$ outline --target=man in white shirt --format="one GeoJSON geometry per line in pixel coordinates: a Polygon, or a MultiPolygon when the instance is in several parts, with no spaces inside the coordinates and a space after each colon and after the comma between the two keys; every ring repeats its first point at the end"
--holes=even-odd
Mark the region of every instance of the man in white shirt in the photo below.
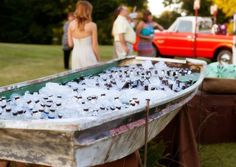
{"type": "Polygon", "coordinates": [[[115,58],[123,58],[131,54],[132,53],[133,43],[135,43],[136,37],[136,35],[130,23],[127,18],[129,17],[129,12],[127,7],[125,6],[120,6],[118,9],[118,14],[119,14],[114,23],[112,33],[114,37],[114,44],[115,58]]]}

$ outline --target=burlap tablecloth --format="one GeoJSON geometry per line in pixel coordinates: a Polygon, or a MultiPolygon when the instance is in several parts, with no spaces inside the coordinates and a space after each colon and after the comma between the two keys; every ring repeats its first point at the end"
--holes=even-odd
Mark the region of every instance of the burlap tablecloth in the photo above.
{"type": "Polygon", "coordinates": [[[161,162],[169,167],[175,166],[184,167],[196,167],[200,166],[199,162],[199,158],[197,152],[197,144],[212,144],[232,142],[236,142],[236,94],[212,94],[204,92],[199,91],[197,95],[185,106],[182,109],[172,122],[168,125],[156,139],[158,141],[163,139],[168,146],[166,150],[168,160],[164,160],[161,162]]]}
{"type": "Polygon", "coordinates": [[[189,113],[192,119],[193,128],[196,135],[197,142],[201,144],[212,144],[232,142],[236,142],[236,129],[235,131],[236,125],[236,94],[211,94],[204,92],[199,92],[193,99],[189,104],[188,102],[189,113]]]}

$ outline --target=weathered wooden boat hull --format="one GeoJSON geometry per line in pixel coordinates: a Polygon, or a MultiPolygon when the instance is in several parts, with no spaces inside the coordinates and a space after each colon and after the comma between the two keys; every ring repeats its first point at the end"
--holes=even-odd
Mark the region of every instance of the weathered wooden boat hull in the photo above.
{"type": "MultiPolygon", "coordinates": [[[[144,145],[145,121],[145,105],[129,113],[122,113],[118,116],[117,113],[106,115],[99,121],[93,120],[87,123],[80,119],[55,120],[15,121],[0,121],[0,159],[10,160],[38,164],[47,165],[57,167],[82,167],[91,166],[113,161],[124,157],[138,149],[144,145]]],[[[174,117],[182,106],[188,102],[195,94],[204,77],[204,73],[205,63],[201,61],[193,61],[192,65],[194,64],[201,69],[201,74],[199,80],[192,86],[181,92],[175,96],[164,99],[160,102],[151,105],[150,107],[148,139],[149,141],[155,137],[174,117]]],[[[35,91],[41,88],[47,81],[63,83],[82,75],[94,74],[100,72],[105,69],[115,65],[131,63],[128,59],[121,61],[115,61],[81,71],[74,71],[57,75],[52,77],[15,85],[8,87],[0,88],[0,94],[8,97],[15,92],[20,93],[26,90],[35,91]]],[[[152,59],[156,61],[158,59],[152,59]]]]}
{"type": "MultiPolygon", "coordinates": [[[[90,129],[92,134],[86,136],[87,132],[61,132],[41,130],[2,129],[0,129],[0,155],[1,159],[47,165],[58,167],[58,166],[69,167],[82,167],[95,165],[113,161],[125,157],[144,145],[145,119],[138,119],[125,124],[121,123],[117,123],[117,126],[109,128],[109,123],[102,126],[103,130],[101,131],[95,131],[98,129],[90,129]]],[[[172,104],[164,105],[152,109],[149,118],[149,128],[148,139],[149,141],[161,132],[175,116],[184,104],[185,104],[195,95],[196,91],[195,91],[180,100],[175,100],[172,104]]]]}

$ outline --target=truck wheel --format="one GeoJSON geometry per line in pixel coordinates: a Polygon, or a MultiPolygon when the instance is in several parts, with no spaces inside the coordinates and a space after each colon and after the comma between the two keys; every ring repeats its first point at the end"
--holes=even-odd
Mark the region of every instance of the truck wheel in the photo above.
{"type": "Polygon", "coordinates": [[[231,52],[228,50],[222,50],[218,53],[217,57],[217,61],[222,64],[232,64],[232,52],[231,52]]]}

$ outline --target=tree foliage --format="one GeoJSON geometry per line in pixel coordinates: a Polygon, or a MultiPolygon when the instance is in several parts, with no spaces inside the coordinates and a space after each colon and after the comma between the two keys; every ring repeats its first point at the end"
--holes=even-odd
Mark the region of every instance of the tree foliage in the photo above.
{"type": "Polygon", "coordinates": [[[222,9],[222,10],[225,15],[229,17],[234,16],[232,15],[236,13],[236,1],[234,0],[213,0],[214,3],[218,5],[218,8],[222,9]]]}
{"type": "Polygon", "coordinates": [[[53,37],[52,28],[58,25],[62,25],[60,23],[63,18],[64,4],[59,1],[43,0],[45,1],[33,0],[3,0],[0,4],[0,17],[1,21],[0,32],[1,32],[0,36],[0,40],[6,42],[13,42],[36,43],[50,43],[53,37]]]}
{"type": "MultiPolygon", "coordinates": [[[[27,43],[40,43],[44,44],[53,42],[53,39],[57,39],[59,43],[62,31],[63,22],[65,21],[67,12],[74,11],[77,0],[22,0],[0,0],[0,17],[1,21],[0,32],[0,41],[4,42],[27,43]]],[[[108,0],[110,1],[102,0],[88,0],[93,4],[94,8],[93,13],[93,21],[97,23],[98,27],[99,42],[102,44],[110,44],[112,40],[111,34],[111,30],[113,21],[113,15],[114,11],[120,4],[124,4],[128,5],[132,7],[136,5],[138,9],[146,8],[146,0],[108,0]]]]}
{"type": "MultiPolygon", "coordinates": [[[[194,0],[164,0],[163,4],[166,6],[168,6],[174,4],[182,4],[181,7],[182,10],[186,12],[187,15],[194,15],[194,10],[193,8],[194,4],[194,0]]],[[[201,6],[199,10],[199,14],[202,16],[210,16],[210,6],[212,2],[210,1],[212,0],[201,0],[201,6]]]]}
{"type": "MultiPolygon", "coordinates": [[[[235,0],[201,0],[200,7],[199,11],[198,12],[200,16],[211,16],[210,10],[210,6],[215,3],[218,4],[219,8],[217,15],[217,22],[220,23],[225,23],[228,19],[228,14],[236,11],[236,2],[235,0]],[[227,15],[225,14],[228,13],[227,15]],[[225,2],[227,1],[227,3],[225,2]]],[[[166,6],[168,6],[172,4],[182,4],[181,6],[181,10],[185,12],[186,12],[187,15],[194,15],[194,11],[195,12],[193,8],[194,0],[164,0],[163,4],[166,6]]]]}
{"type": "Polygon", "coordinates": [[[176,20],[176,18],[180,16],[180,14],[175,11],[165,11],[157,18],[155,18],[156,21],[166,29],[170,27],[169,26],[176,20]]]}
{"type": "MultiPolygon", "coordinates": [[[[210,16],[210,11],[211,1],[209,0],[201,0],[201,3],[199,11],[199,15],[204,16],[210,16]]],[[[192,15],[194,15],[194,10],[193,8],[194,4],[194,0],[182,0],[183,2],[182,8],[187,11],[187,14],[192,15]]]]}

